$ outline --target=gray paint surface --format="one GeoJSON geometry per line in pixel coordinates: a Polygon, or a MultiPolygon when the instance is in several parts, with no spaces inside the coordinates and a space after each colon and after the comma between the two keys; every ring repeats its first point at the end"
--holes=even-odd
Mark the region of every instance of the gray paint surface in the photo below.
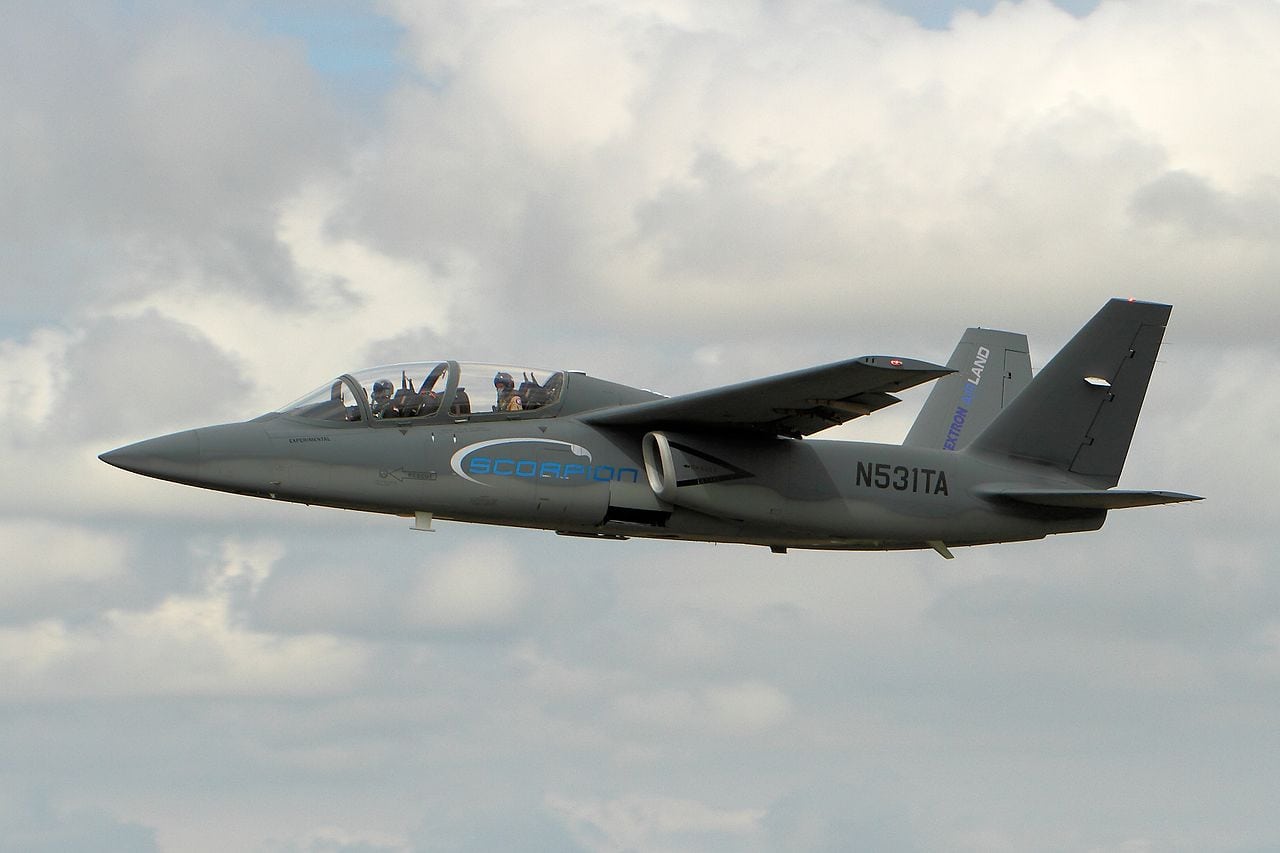
{"type": "MultiPolygon", "coordinates": [[[[333,383],[334,406],[308,406],[298,412],[347,412],[347,421],[284,413],[160,437],[102,454],[103,461],[142,474],[201,487],[273,499],[409,516],[547,529],[566,534],[612,538],[645,537],[840,550],[935,549],[947,557],[951,546],[1038,539],[1050,534],[1099,529],[1109,509],[1197,499],[1174,492],[1107,492],[1118,480],[1171,308],[1165,305],[1115,299],[1107,303],[1032,382],[1024,335],[968,329],[947,368],[901,357],[870,356],[669,399],[579,373],[555,374],[557,397],[534,409],[511,412],[457,406],[459,364],[453,362],[444,394],[423,417],[377,418],[366,401],[339,407],[344,379],[333,383]],[[799,439],[898,401],[892,393],[943,376],[903,445],[799,439]]],[[[359,397],[363,387],[348,377],[349,392],[359,397]]],[[[401,370],[406,394],[414,391],[407,371],[401,370]]]]}

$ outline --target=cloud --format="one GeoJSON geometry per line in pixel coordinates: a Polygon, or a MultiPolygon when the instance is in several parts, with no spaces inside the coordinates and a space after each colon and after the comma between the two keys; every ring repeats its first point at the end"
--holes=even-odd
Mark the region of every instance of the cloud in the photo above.
{"type": "Polygon", "coordinates": [[[699,801],[666,797],[630,796],[614,800],[581,799],[549,794],[547,804],[565,823],[575,839],[585,850],[605,852],[644,849],[732,849],[755,834],[764,811],[717,809],[699,801]]]}
{"type": "Polygon", "coordinates": [[[1233,193],[1216,189],[1202,177],[1180,171],[1170,171],[1137,190],[1133,197],[1132,208],[1135,216],[1154,225],[1165,225],[1177,228],[1185,234],[1203,239],[1234,237],[1245,239],[1274,237],[1280,230],[1280,176],[1270,176],[1245,192],[1233,193]]]}
{"type": "Polygon", "coordinates": [[[393,837],[381,832],[366,833],[352,832],[336,827],[323,827],[308,832],[300,839],[284,842],[270,841],[262,847],[263,853],[409,853],[413,849],[405,839],[393,837]]]}
{"type": "MultiPolygon", "coordinates": [[[[979,324],[1028,329],[1050,316],[1087,311],[1117,292],[1197,304],[1209,279],[1266,302],[1257,285],[1280,269],[1264,228],[1188,242],[1161,230],[1151,201],[1168,174],[1184,174],[1224,195],[1228,218],[1266,218],[1273,161],[1251,144],[1230,159],[1186,121],[1169,93],[1201,90],[1202,53],[1174,57],[1163,45],[1193,38],[1232,52],[1242,33],[1277,25],[1268,9],[1253,5],[1229,15],[1180,4],[1149,16],[1143,4],[1109,4],[1079,19],[1043,2],[996,5],[987,15],[960,14],[949,31],[931,32],[863,3],[749,11],[680,3],[574,6],[572,33],[562,28],[569,6],[396,6],[424,82],[404,86],[389,99],[386,130],[338,192],[332,232],[447,275],[452,296],[448,328],[429,341],[471,350],[480,338],[525,351],[527,360],[587,364],[599,373],[674,392],[849,355],[852,329],[870,350],[921,347],[924,329],[979,324]],[[710,338],[721,348],[719,365],[693,359],[710,338]],[[565,68],[591,67],[570,85],[556,84],[565,68]],[[752,345],[759,333],[777,337],[780,349],[752,345]],[[539,60],[558,32],[561,46],[551,62],[539,60]],[[620,344],[640,358],[615,359],[620,344]]],[[[1272,59],[1250,49],[1237,67],[1239,92],[1254,93],[1272,59]]],[[[1218,329],[1248,320],[1241,305],[1216,304],[1208,311],[1218,329]]]]}
{"type": "MultiPolygon", "coordinates": [[[[876,768],[876,781],[855,782],[845,773],[809,774],[803,782],[774,800],[761,820],[762,838],[761,849],[791,849],[813,851],[838,851],[846,848],[849,839],[854,838],[878,850],[899,851],[931,849],[922,836],[927,835],[915,824],[927,822],[915,813],[898,789],[901,783],[891,768],[876,768]]],[[[949,839],[946,846],[966,850],[1000,850],[1001,845],[986,838],[987,844],[971,844],[949,839]]]]}
{"type": "Polygon", "coordinates": [[[5,701],[142,696],[315,696],[347,691],[360,681],[365,652],[358,645],[319,634],[284,639],[245,628],[235,603],[238,597],[251,594],[265,580],[280,552],[272,543],[227,542],[210,564],[203,588],[191,594],[173,594],[148,610],[109,609],[89,621],[73,622],[54,617],[0,628],[0,671],[3,675],[5,701]]]}
{"type": "Polygon", "coordinates": [[[0,451],[5,457],[12,487],[0,491],[0,507],[17,516],[42,515],[61,523],[69,505],[78,513],[116,518],[135,512],[168,515],[211,511],[208,494],[185,502],[140,484],[101,463],[96,457],[111,448],[180,429],[246,417],[261,411],[241,360],[198,328],[145,311],[120,317],[107,316],[65,326],[39,326],[22,339],[0,339],[0,403],[8,414],[0,428],[0,451]]]}
{"type": "Polygon", "coordinates": [[[20,793],[8,803],[0,802],[0,830],[9,848],[33,853],[69,853],[99,851],[103,853],[158,853],[162,848],[158,845],[155,829],[132,821],[122,820],[96,809],[61,807],[43,794],[28,791],[20,793]]]}
{"type": "Polygon", "coordinates": [[[95,311],[114,297],[159,289],[172,277],[197,277],[207,286],[248,293],[276,305],[289,302],[295,275],[272,233],[275,205],[307,176],[334,164],[350,140],[296,45],[286,40],[267,41],[188,8],[96,6],[92,9],[54,3],[9,15],[0,62],[0,95],[16,117],[0,133],[0,149],[23,168],[4,170],[0,192],[8,200],[0,221],[7,236],[4,293],[25,298],[14,306],[17,316],[42,320],[74,311],[95,311]]]}
{"type": "Polygon", "coordinates": [[[481,801],[453,811],[443,809],[433,810],[413,835],[414,850],[446,849],[474,853],[496,850],[529,849],[574,853],[591,849],[580,844],[573,833],[540,802],[506,802],[504,798],[500,808],[481,801]]]}
{"type": "Polygon", "coordinates": [[[89,327],[82,338],[69,348],[63,359],[66,374],[57,403],[51,406],[46,420],[54,426],[68,426],[78,435],[150,436],[200,424],[243,417],[244,403],[252,387],[234,358],[195,326],[178,323],[150,312],[134,317],[106,318],[89,327]]]}
{"type": "Polygon", "coordinates": [[[456,553],[439,564],[430,566],[418,586],[410,594],[406,607],[410,619],[416,624],[429,629],[447,631],[490,630],[504,627],[520,615],[529,597],[530,581],[519,567],[516,554],[508,545],[496,544],[456,553]]]}
{"type": "Polygon", "coordinates": [[[129,549],[126,537],[71,525],[58,525],[39,519],[0,520],[0,540],[5,541],[5,560],[0,572],[0,612],[11,618],[49,615],[68,610],[91,610],[111,586],[119,583],[126,573],[129,549]]]}
{"type": "Polygon", "coordinates": [[[0,431],[0,438],[12,447],[29,447],[45,440],[44,422],[53,412],[54,406],[67,386],[69,379],[64,357],[77,336],[64,330],[45,327],[34,330],[22,340],[8,338],[0,342],[0,368],[3,378],[0,390],[5,408],[10,414],[0,431]]]}
{"type": "MultiPolygon", "coordinates": [[[[870,3],[739,5],[643,0],[625,3],[400,3],[380,7],[402,25],[405,74],[350,122],[300,42],[255,30],[242,6],[34,6],[11,15],[0,38],[1,152],[0,258],[8,312],[0,320],[0,392],[5,400],[0,734],[9,763],[51,790],[47,804],[17,802],[0,825],[51,832],[5,837],[122,839],[124,848],[241,849],[838,849],[852,836],[880,849],[1274,848],[1274,708],[1279,667],[1268,487],[1277,475],[1276,292],[1277,9],[1271,2],[1108,2],[1077,18],[1042,0],[982,5],[934,31],[870,3]],[[1206,493],[1197,506],[1116,513],[1098,534],[937,555],[792,553],[662,542],[605,543],[448,523],[424,537],[401,520],[245,500],[132,477],[95,460],[107,446],[213,420],[256,416],[356,366],[439,356],[567,365],[667,392],[692,390],[872,351],[944,359],[963,326],[980,324],[1028,331],[1038,365],[1109,295],[1165,298],[1178,304],[1123,484],[1206,493]]],[[[831,435],[900,439],[912,402],[831,435]]]]}
{"type": "MultiPolygon", "coordinates": [[[[1179,160],[1167,113],[1151,111],[1149,90],[1117,89],[1086,66],[1053,62],[1053,56],[1124,56],[1120,42],[1157,25],[1136,14],[1126,17],[1124,36],[1105,17],[1090,27],[1043,4],[1005,5],[944,35],[921,33],[852,5],[832,11],[821,32],[803,15],[738,19],[705,28],[641,27],[639,20],[619,14],[617,27],[635,27],[635,38],[674,62],[670,72],[646,64],[653,89],[628,103],[648,132],[593,150],[570,169],[533,159],[534,174],[559,175],[562,191],[578,199],[567,210],[593,218],[595,234],[618,236],[606,246],[580,241],[573,250],[598,283],[591,293],[635,314],[629,295],[646,293],[644,282],[667,281],[686,295],[667,332],[687,334],[682,322],[716,323],[716,307],[734,299],[733,325],[777,322],[779,310],[814,323],[805,308],[822,303],[859,314],[883,308],[896,293],[940,294],[955,286],[996,298],[1012,285],[1024,286],[1040,305],[1060,285],[1068,294],[1096,275],[1131,278],[1134,248],[1107,235],[1118,227],[1123,233],[1130,194],[1179,160]],[[688,93],[699,94],[701,110],[681,123],[649,121],[688,93]],[[580,173],[609,168],[620,145],[633,169],[623,178],[581,184],[580,173]],[[859,50],[834,50],[834,39],[852,40],[859,50]],[[786,280],[788,300],[766,299],[786,280]],[[766,75],[759,69],[785,64],[791,73],[766,75]],[[681,87],[657,88],[657,82],[679,77],[681,87]],[[740,97],[742,80],[751,80],[751,97],[740,97]]],[[[1271,171],[1270,159],[1256,155],[1229,163],[1207,159],[1187,167],[1213,181],[1219,172],[1250,168],[1263,177],[1271,171]]],[[[478,109],[484,98],[455,101],[447,88],[437,109],[478,109]]],[[[538,271],[519,269],[511,280],[537,280],[538,271]]],[[[1244,26],[1244,20],[1214,19],[1214,27],[1244,26]]],[[[1150,286],[1168,288],[1168,276],[1151,275],[1150,286]]],[[[1169,68],[1169,84],[1190,70],[1169,68]]],[[[917,322],[928,322],[932,308],[926,303],[917,322]]]]}
{"type": "Polygon", "coordinates": [[[620,695],[616,701],[616,709],[625,719],[663,728],[729,737],[754,735],[779,725],[792,713],[792,702],[781,690],[759,680],[738,683],[708,685],[695,690],[670,688],[620,695]]]}
{"type": "Polygon", "coordinates": [[[266,630],[300,634],[326,630],[373,638],[441,638],[490,640],[508,638],[526,626],[533,597],[533,584],[516,549],[497,541],[480,541],[439,551],[432,547],[436,539],[422,535],[411,544],[422,548],[327,549],[323,559],[295,560],[266,581],[252,605],[253,623],[266,630]]]}
{"type": "Polygon", "coordinates": [[[157,315],[185,327],[193,327],[258,368],[249,390],[238,403],[243,418],[276,408],[343,373],[383,360],[392,362],[422,360],[442,355],[419,347],[434,342],[450,322],[453,297],[448,276],[436,274],[423,263],[390,257],[360,241],[335,238],[325,230],[336,203],[319,183],[279,202],[279,219],[271,224],[280,246],[296,273],[295,304],[283,308],[262,300],[257,294],[208,288],[198,276],[183,276],[159,291],[120,304],[116,311],[127,317],[157,315]]]}

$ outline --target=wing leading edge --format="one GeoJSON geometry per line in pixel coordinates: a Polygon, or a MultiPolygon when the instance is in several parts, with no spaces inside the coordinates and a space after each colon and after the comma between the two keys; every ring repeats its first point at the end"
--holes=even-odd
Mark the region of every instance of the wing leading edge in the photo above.
{"type": "Polygon", "coordinates": [[[955,372],[948,368],[919,360],[887,356],[867,356],[683,395],[586,413],[580,419],[593,425],[658,429],[736,429],[797,437],[812,434],[899,402],[892,394],[955,372]]]}

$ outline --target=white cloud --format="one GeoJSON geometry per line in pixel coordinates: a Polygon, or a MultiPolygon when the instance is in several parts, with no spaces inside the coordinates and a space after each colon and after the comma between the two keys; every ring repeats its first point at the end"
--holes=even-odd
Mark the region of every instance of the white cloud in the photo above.
{"type": "Polygon", "coordinates": [[[721,844],[749,840],[757,831],[765,810],[747,809],[719,809],[699,801],[670,797],[634,795],[611,800],[585,799],[553,794],[547,796],[547,806],[564,821],[577,842],[590,851],[664,850],[703,849],[698,839],[716,838],[721,844]]]}
{"type": "Polygon", "coordinates": [[[60,357],[67,373],[57,389],[59,399],[40,428],[50,432],[67,432],[74,436],[135,436],[139,439],[202,424],[229,420],[242,411],[252,385],[242,376],[242,366],[221,343],[211,339],[198,325],[179,323],[149,312],[134,317],[100,319],[86,327],[83,335],[60,357]]]}
{"type": "Polygon", "coordinates": [[[211,567],[204,588],[191,594],[173,594],[146,611],[108,610],[86,625],[50,618],[30,624],[0,628],[0,670],[4,699],[15,700],[153,696],[315,696],[350,690],[360,683],[367,650],[355,642],[319,635],[284,638],[257,632],[245,627],[235,605],[237,595],[251,595],[279,556],[279,546],[271,542],[227,542],[211,567]]]}
{"type": "Polygon", "coordinates": [[[496,26],[477,39],[450,85],[462,89],[462,97],[492,103],[496,114],[516,134],[522,137],[540,159],[554,161],[577,156],[629,131],[633,116],[627,105],[634,96],[642,75],[630,53],[625,35],[608,8],[560,7],[538,16],[503,16],[493,19],[496,26]]]}
{"type": "Polygon", "coordinates": [[[0,390],[3,394],[2,403],[9,415],[0,428],[0,439],[16,447],[38,443],[44,436],[38,429],[52,412],[61,392],[65,389],[67,377],[64,355],[76,336],[62,329],[40,328],[31,332],[24,340],[8,339],[0,340],[0,390]]]}
{"type": "Polygon", "coordinates": [[[535,587],[517,550],[499,540],[477,540],[449,524],[429,536],[412,534],[412,541],[403,541],[407,525],[397,523],[391,533],[366,549],[348,543],[331,545],[316,556],[293,555],[283,570],[274,574],[251,603],[252,622],[264,630],[303,636],[315,632],[333,632],[374,641],[403,640],[417,641],[509,638],[528,626],[535,587]]]}
{"type": "Polygon", "coordinates": [[[773,685],[760,681],[748,681],[739,683],[711,684],[696,688],[664,688],[621,694],[616,701],[616,709],[624,719],[661,728],[730,737],[752,736],[773,728],[786,720],[792,714],[793,704],[787,695],[773,685]]]}
{"type": "Polygon", "coordinates": [[[0,542],[4,542],[4,560],[0,572],[0,601],[4,610],[20,612],[50,607],[67,606],[68,599],[89,605],[103,588],[120,580],[126,573],[130,545],[126,537],[67,524],[57,524],[40,519],[0,520],[0,542]]]}
{"type": "Polygon", "coordinates": [[[26,851],[63,851],[70,853],[77,851],[109,851],[113,853],[150,853],[161,850],[153,828],[130,821],[96,808],[70,807],[51,801],[44,793],[24,792],[12,797],[8,790],[0,794],[0,831],[8,848],[26,851]]]}
{"type": "Polygon", "coordinates": [[[261,849],[263,853],[411,853],[413,847],[405,837],[382,832],[353,832],[340,827],[327,826],[308,831],[298,838],[290,841],[269,841],[261,849]]]}
{"type": "Polygon", "coordinates": [[[205,286],[250,292],[267,301],[288,302],[293,273],[269,234],[275,205],[307,176],[334,166],[350,141],[298,44],[257,37],[188,4],[135,10],[124,4],[97,4],[92,10],[63,2],[10,10],[0,61],[0,96],[16,118],[0,130],[0,149],[15,166],[0,173],[0,192],[9,202],[0,214],[6,236],[6,276],[0,283],[15,316],[43,320],[79,313],[97,313],[125,294],[166,287],[173,278],[195,277],[205,286]]]}
{"type": "Polygon", "coordinates": [[[455,551],[429,563],[424,569],[417,587],[409,593],[403,604],[406,619],[411,624],[432,630],[453,631],[495,630],[506,628],[521,615],[529,599],[531,584],[514,549],[498,541],[469,549],[455,551]]]}
{"type": "MultiPolygon", "coordinates": [[[[598,69],[596,97],[564,111],[555,100],[574,88],[526,84],[540,79],[521,70],[542,48],[509,46],[498,60],[483,47],[524,31],[547,34],[565,12],[558,4],[518,7],[471,5],[458,15],[420,6],[400,7],[420,65],[440,83],[429,94],[395,100],[385,144],[352,184],[350,225],[401,254],[431,258],[446,250],[472,256],[482,307],[498,297],[522,310],[549,298],[591,300],[593,317],[626,317],[631,322],[606,324],[636,347],[659,337],[675,359],[689,358],[711,334],[724,345],[752,329],[803,329],[826,337],[865,317],[900,317],[902,296],[911,295],[912,324],[931,328],[963,306],[1007,305],[999,324],[1096,303],[1119,291],[1190,302],[1199,295],[1202,278],[1226,269],[1224,244],[1257,256],[1228,286],[1240,293],[1280,269],[1280,259],[1259,236],[1220,235],[1203,243],[1161,239],[1133,215],[1132,201],[1169,174],[1188,174],[1215,192],[1256,197],[1277,170],[1270,144],[1280,123],[1258,111],[1274,59],[1257,35],[1280,28],[1273,9],[1265,4],[1108,4],[1079,20],[1044,2],[1000,3],[987,15],[961,14],[950,32],[928,32],[864,4],[823,4],[743,11],[697,4],[587,5],[594,38],[561,37],[558,64],[586,63],[598,69]],[[554,150],[519,133],[502,133],[516,93],[535,130],[551,116],[565,136],[554,150]],[[600,40],[622,42],[627,85],[592,53],[600,40]],[[630,116],[597,140],[575,129],[602,109],[630,116]],[[1212,103],[1223,123],[1206,122],[1190,103],[1212,103]],[[1216,129],[1248,123],[1254,133],[1225,135],[1216,129]],[[456,133],[467,139],[469,160],[458,160],[456,133]],[[1236,57],[1229,69],[1212,59],[1226,52],[1236,57]]],[[[565,325],[590,342],[598,334],[570,310],[565,325]]],[[[1244,318],[1239,306],[1215,305],[1214,313],[1244,318]]]]}
{"type": "Polygon", "coordinates": [[[577,665],[552,657],[532,643],[526,642],[513,649],[510,659],[522,676],[524,684],[532,691],[545,697],[591,697],[611,694],[627,684],[630,679],[629,673],[584,665],[577,665]]]}
{"type": "Polygon", "coordinates": [[[252,387],[236,401],[244,419],[282,405],[342,373],[365,367],[371,346],[395,338],[410,338],[402,350],[386,357],[404,361],[441,357],[440,353],[424,352],[410,346],[415,335],[426,344],[448,326],[453,297],[448,284],[416,262],[393,259],[355,240],[334,239],[326,233],[326,222],[335,210],[329,193],[316,186],[296,197],[282,201],[277,236],[298,274],[299,303],[283,309],[252,294],[206,288],[198,279],[185,278],[117,310],[128,316],[150,312],[198,329],[257,369],[251,373],[252,387]]]}
{"type": "Polygon", "coordinates": [[[757,680],[734,684],[712,685],[705,689],[704,700],[713,720],[727,732],[752,733],[770,729],[787,719],[792,713],[793,703],[787,695],[772,685],[757,680]]]}

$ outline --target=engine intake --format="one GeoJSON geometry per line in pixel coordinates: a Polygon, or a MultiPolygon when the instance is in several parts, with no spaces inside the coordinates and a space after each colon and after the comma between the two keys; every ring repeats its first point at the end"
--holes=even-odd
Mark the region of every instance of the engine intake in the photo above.
{"type": "Polygon", "coordinates": [[[663,432],[648,432],[642,440],[642,452],[645,469],[650,487],[658,498],[674,504],[677,485],[671,446],[668,438],[663,432]]]}

